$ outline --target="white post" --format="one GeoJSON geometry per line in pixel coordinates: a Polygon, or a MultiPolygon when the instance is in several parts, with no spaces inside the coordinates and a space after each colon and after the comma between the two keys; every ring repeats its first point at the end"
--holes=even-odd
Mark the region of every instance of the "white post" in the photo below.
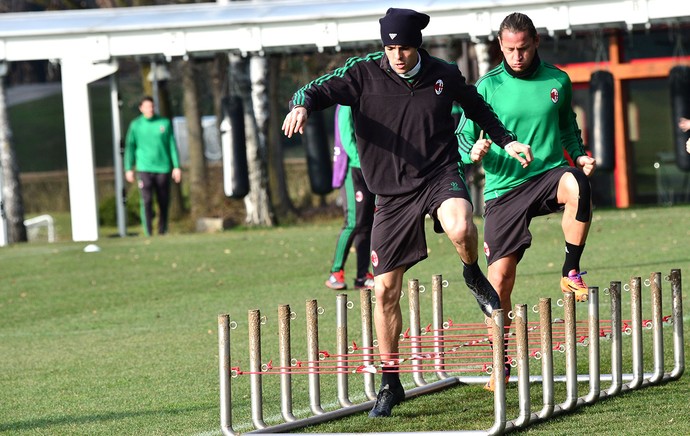
{"type": "Polygon", "coordinates": [[[126,236],[126,217],[125,208],[126,210],[124,191],[124,171],[122,150],[121,123],[118,84],[115,74],[110,76],[110,90],[112,118],[113,144],[113,158],[115,182],[116,213],[118,233],[121,237],[126,236]]]}
{"type": "Polygon", "coordinates": [[[72,240],[77,241],[96,241],[98,237],[98,210],[94,169],[93,140],[88,90],[88,84],[117,71],[117,65],[102,63],[94,64],[91,60],[75,57],[61,59],[61,64],[66,145],[72,233],[72,240]]]}

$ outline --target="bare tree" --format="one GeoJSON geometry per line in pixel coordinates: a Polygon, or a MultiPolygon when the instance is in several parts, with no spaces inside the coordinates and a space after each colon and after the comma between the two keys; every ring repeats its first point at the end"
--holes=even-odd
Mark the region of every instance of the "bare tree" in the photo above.
{"type": "Polygon", "coordinates": [[[274,218],[268,188],[268,178],[266,160],[266,152],[265,141],[261,141],[257,126],[251,92],[252,86],[265,89],[266,71],[265,62],[259,61],[254,69],[254,76],[250,81],[247,58],[232,54],[229,58],[233,92],[241,98],[245,112],[245,130],[250,188],[249,194],[244,198],[246,211],[246,223],[252,225],[274,226],[274,218]]]}
{"type": "Polygon", "coordinates": [[[267,90],[267,67],[268,63],[265,55],[252,55],[249,60],[249,69],[251,85],[251,98],[256,126],[256,134],[259,145],[259,148],[262,152],[262,160],[266,161],[266,139],[268,126],[269,110],[269,104],[267,90]]]}
{"type": "Polygon", "coordinates": [[[183,61],[183,96],[184,114],[186,119],[189,156],[189,190],[191,215],[192,223],[196,223],[198,219],[207,215],[208,196],[206,166],[203,145],[203,137],[200,112],[198,101],[198,89],[196,81],[196,71],[194,58],[190,57],[183,61]]]}
{"type": "Polygon", "coordinates": [[[282,114],[281,107],[278,103],[280,98],[278,90],[282,59],[281,55],[270,55],[268,61],[268,100],[274,104],[269,104],[269,110],[267,144],[271,186],[271,191],[277,194],[278,215],[282,217],[296,214],[297,212],[289,196],[284,165],[284,157],[281,139],[282,138],[280,129],[282,120],[282,114]]]}
{"type": "Polygon", "coordinates": [[[19,169],[13,145],[11,128],[9,122],[6,100],[6,92],[4,80],[7,70],[7,64],[3,62],[0,66],[0,166],[2,177],[2,195],[5,214],[7,220],[8,238],[8,243],[24,242],[28,241],[26,229],[24,222],[24,210],[21,185],[19,177],[19,169]]]}
{"type": "Polygon", "coordinates": [[[228,82],[227,78],[228,66],[228,59],[226,54],[222,53],[216,53],[213,58],[210,69],[211,73],[211,85],[213,104],[213,111],[216,116],[218,132],[220,130],[220,126],[223,116],[222,101],[228,92],[228,82]]]}

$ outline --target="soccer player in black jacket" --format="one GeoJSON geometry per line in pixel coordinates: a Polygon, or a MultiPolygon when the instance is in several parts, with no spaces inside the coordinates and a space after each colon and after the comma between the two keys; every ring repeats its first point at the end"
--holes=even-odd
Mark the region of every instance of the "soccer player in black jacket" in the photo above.
{"type": "Polygon", "coordinates": [[[374,274],[376,303],[374,317],[377,339],[382,361],[382,381],[375,405],[369,417],[390,416],[393,407],[405,399],[405,393],[398,376],[398,342],[402,327],[402,316],[399,302],[405,271],[427,257],[424,219],[427,214],[433,218],[435,232],[445,232],[454,245],[463,263],[463,277],[487,317],[501,305],[498,296],[478,266],[478,235],[473,220],[473,208],[464,179],[463,169],[454,134],[455,123],[451,114],[453,102],[459,102],[466,116],[481,126],[492,141],[527,167],[532,158],[530,146],[517,142],[514,135],[504,127],[491,108],[472,86],[467,84],[457,65],[432,57],[422,48],[422,31],[429,23],[429,16],[412,10],[390,8],[380,22],[383,51],[349,59],[345,65],[299,89],[292,98],[282,128],[288,137],[303,130],[309,114],[336,104],[351,106],[362,172],[368,187],[377,197],[372,231],[371,256],[374,274]]]}

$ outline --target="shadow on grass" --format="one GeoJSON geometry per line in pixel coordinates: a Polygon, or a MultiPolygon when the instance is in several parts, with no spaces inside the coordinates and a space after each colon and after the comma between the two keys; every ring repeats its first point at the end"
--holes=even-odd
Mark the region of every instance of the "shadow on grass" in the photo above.
{"type": "MultiPolygon", "coordinates": [[[[140,236],[140,233],[131,231],[129,231],[123,236],[128,237],[136,237],[140,236]]],[[[117,233],[110,233],[106,235],[106,237],[111,238],[119,238],[124,237],[117,233]]]]}
{"type": "Polygon", "coordinates": [[[128,418],[143,416],[147,416],[178,415],[183,413],[199,411],[217,407],[215,403],[207,405],[192,407],[173,409],[164,409],[124,412],[114,412],[83,416],[76,416],[68,415],[59,417],[34,419],[31,420],[5,423],[0,424],[0,433],[11,431],[28,430],[39,430],[64,425],[84,424],[102,422],[115,421],[128,418]]]}

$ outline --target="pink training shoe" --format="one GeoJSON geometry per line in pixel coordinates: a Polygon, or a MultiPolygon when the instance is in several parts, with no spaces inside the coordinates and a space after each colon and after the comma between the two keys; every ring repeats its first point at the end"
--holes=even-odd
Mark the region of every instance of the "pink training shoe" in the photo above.
{"type": "Polygon", "coordinates": [[[588,287],[582,279],[582,275],[586,274],[586,271],[578,272],[574,269],[569,272],[567,277],[563,277],[560,282],[561,289],[563,293],[574,292],[576,301],[579,302],[586,302],[588,299],[588,287]]]}

